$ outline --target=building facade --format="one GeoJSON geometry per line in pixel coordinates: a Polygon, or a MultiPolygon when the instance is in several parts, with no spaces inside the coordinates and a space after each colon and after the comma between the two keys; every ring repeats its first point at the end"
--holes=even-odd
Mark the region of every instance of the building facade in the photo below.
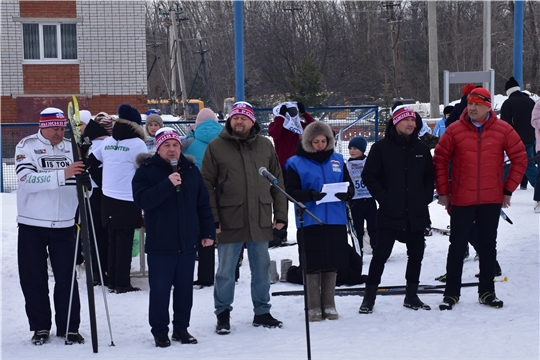
{"type": "Polygon", "coordinates": [[[57,1],[1,0],[0,4],[1,64],[1,100],[0,119],[2,123],[13,123],[38,122],[40,111],[52,105],[66,111],[72,94],[77,96],[81,109],[87,109],[93,114],[103,111],[115,115],[119,104],[128,103],[143,112],[147,110],[147,75],[146,56],[145,1],[57,1]]]}

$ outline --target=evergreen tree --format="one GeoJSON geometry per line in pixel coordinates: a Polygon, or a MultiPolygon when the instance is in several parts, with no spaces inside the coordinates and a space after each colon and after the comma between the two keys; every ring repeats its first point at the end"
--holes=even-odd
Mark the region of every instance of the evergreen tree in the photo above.
{"type": "Polygon", "coordinates": [[[286,79],[289,84],[294,90],[294,92],[291,97],[293,100],[301,102],[307,107],[321,107],[323,102],[327,97],[327,95],[323,93],[322,84],[322,75],[314,58],[311,56],[303,59],[300,66],[300,70],[296,73],[294,78],[287,77],[286,79]]]}

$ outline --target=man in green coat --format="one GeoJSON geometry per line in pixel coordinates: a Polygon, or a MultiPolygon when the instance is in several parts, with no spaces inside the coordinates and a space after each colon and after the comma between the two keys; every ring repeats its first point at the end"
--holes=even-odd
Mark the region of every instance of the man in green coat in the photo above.
{"type": "Polygon", "coordinates": [[[260,135],[260,126],[256,121],[252,106],[246,102],[237,102],[232,107],[229,118],[223,130],[218,137],[210,142],[203,157],[201,172],[210,195],[210,201],[216,226],[219,264],[216,275],[214,291],[215,313],[217,317],[216,334],[230,334],[230,313],[234,299],[235,277],[235,268],[243,243],[246,243],[252,276],[251,281],[251,293],[254,310],[253,326],[261,326],[270,328],[281,327],[283,323],[270,315],[270,279],[269,275],[270,259],[268,251],[268,243],[273,237],[273,228],[281,229],[288,219],[286,197],[263,177],[259,175],[259,169],[264,167],[277,179],[279,185],[283,187],[283,177],[279,162],[272,143],[266,138],[260,135]]]}

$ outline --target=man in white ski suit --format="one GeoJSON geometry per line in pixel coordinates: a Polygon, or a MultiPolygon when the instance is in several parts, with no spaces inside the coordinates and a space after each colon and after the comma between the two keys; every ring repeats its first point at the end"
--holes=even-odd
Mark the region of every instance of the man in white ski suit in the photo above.
{"type": "MultiPolygon", "coordinates": [[[[25,306],[31,331],[35,331],[31,341],[36,345],[47,343],[52,323],[48,284],[47,258],[50,258],[55,281],[54,295],[56,335],[63,337],[68,333],[67,343],[84,343],[84,339],[78,332],[80,320],[80,303],[77,282],[75,278],[70,320],[68,325],[67,321],[76,242],[74,226],[76,209],[78,205],[75,176],[83,173],[85,169],[82,161],[74,162],[71,142],[64,138],[66,119],[62,110],[55,108],[47,108],[40,113],[39,132],[24,138],[16,145],[15,162],[18,182],[17,195],[18,249],[18,262],[20,282],[25,299],[25,306]]],[[[90,185],[88,173],[84,173],[81,179],[85,185],[90,185]]]]}

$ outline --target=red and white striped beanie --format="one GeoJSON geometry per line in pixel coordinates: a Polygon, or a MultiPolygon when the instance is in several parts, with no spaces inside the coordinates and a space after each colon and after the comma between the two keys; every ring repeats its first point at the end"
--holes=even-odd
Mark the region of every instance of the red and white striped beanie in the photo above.
{"type": "Polygon", "coordinates": [[[181,144],[181,140],[179,135],[177,131],[175,129],[168,127],[164,127],[159,129],[156,133],[155,137],[156,143],[156,151],[158,151],[161,145],[168,140],[174,140],[181,144]]]}
{"type": "Polygon", "coordinates": [[[230,112],[230,117],[228,118],[232,118],[233,116],[238,114],[243,115],[247,117],[254,123],[256,122],[255,114],[252,105],[247,102],[241,101],[234,103],[230,112]]]}
{"type": "Polygon", "coordinates": [[[40,129],[56,127],[66,127],[66,118],[63,111],[57,108],[50,107],[45,109],[40,113],[39,126],[40,129]]]}

